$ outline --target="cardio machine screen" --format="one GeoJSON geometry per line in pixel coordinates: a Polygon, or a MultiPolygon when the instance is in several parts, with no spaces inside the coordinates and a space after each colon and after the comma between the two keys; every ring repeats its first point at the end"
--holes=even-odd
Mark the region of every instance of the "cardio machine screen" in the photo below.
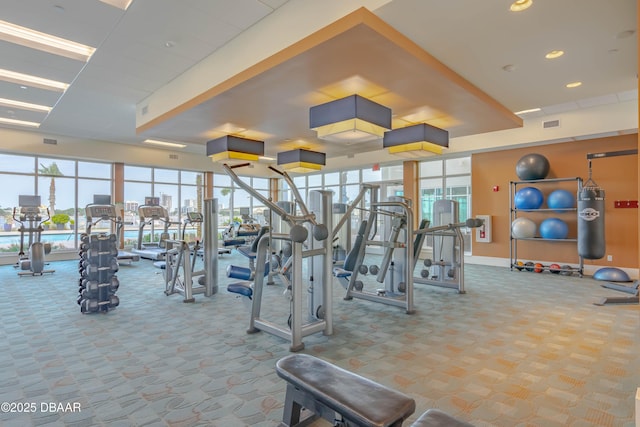
{"type": "Polygon", "coordinates": [[[105,206],[90,206],[88,207],[91,217],[95,218],[99,217],[104,218],[115,218],[117,215],[116,211],[115,206],[111,205],[105,206]]]}
{"type": "Polygon", "coordinates": [[[188,211],[187,216],[188,221],[192,223],[203,222],[203,216],[201,213],[197,212],[189,212],[188,211]]]}

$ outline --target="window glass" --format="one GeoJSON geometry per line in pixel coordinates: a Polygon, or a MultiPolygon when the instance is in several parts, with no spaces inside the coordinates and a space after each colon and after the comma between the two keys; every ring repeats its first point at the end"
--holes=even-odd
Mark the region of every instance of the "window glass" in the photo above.
{"type": "Polygon", "coordinates": [[[154,182],[177,183],[178,181],[179,170],[160,169],[156,168],[154,170],[154,182]]]}
{"type": "Polygon", "coordinates": [[[317,187],[322,186],[322,175],[320,174],[316,174],[314,175],[310,175],[306,178],[308,178],[308,187],[317,187]]]}
{"type": "Polygon", "coordinates": [[[351,170],[353,171],[348,171],[342,172],[342,179],[343,177],[342,183],[346,184],[359,183],[360,183],[360,170],[351,170]]]}
{"type": "Polygon", "coordinates": [[[78,176],[82,177],[91,178],[96,178],[111,179],[112,175],[111,172],[112,168],[112,164],[104,163],[84,162],[80,161],[78,164],[78,176]]]}
{"type": "Polygon", "coordinates": [[[224,174],[214,174],[213,179],[213,185],[217,187],[231,187],[231,179],[228,175],[224,174]]]}
{"type": "Polygon", "coordinates": [[[55,244],[52,244],[52,250],[73,249],[76,247],[76,241],[72,233],[67,230],[74,230],[76,215],[75,177],[49,176],[51,177],[39,177],[37,182],[38,188],[38,192],[41,197],[43,205],[49,208],[51,228],[59,237],[63,235],[67,238],[56,238],[55,244]]]}
{"type": "Polygon", "coordinates": [[[151,176],[152,168],[124,165],[124,180],[147,181],[151,181],[151,176]]]}
{"type": "Polygon", "coordinates": [[[4,172],[32,173],[34,173],[35,159],[29,156],[20,156],[16,155],[0,154],[0,170],[4,172]]]}
{"type": "Polygon", "coordinates": [[[189,185],[180,185],[180,191],[181,203],[179,207],[181,215],[181,217],[188,212],[200,212],[204,213],[202,206],[201,197],[199,197],[199,193],[198,188],[200,187],[189,185]]]}
{"type": "Polygon", "coordinates": [[[220,187],[213,187],[213,197],[218,199],[218,208],[219,212],[218,217],[218,226],[228,226],[230,223],[231,214],[230,210],[231,192],[231,188],[227,187],[222,188],[220,187]]]}
{"type": "MultiPolygon", "coordinates": [[[[111,180],[83,179],[78,179],[78,216],[77,229],[81,234],[86,228],[86,220],[85,209],[86,205],[93,203],[93,195],[111,195],[111,180]]],[[[97,231],[96,227],[105,229],[104,232],[110,232],[112,226],[103,221],[94,226],[92,230],[97,231]]]]}
{"type": "Polygon", "coordinates": [[[395,165],[393,166],[381,167],[382,177],[382,181],[403,179],[403,165],[395,165]]]}
{"type": "Polygon", "coordinates": [[[184,171],[180,171],[180,179],[181,184],[203,185],[204,180],[203,179],[203,174],[198,172],[184,171]]]}
{"type": "Polygon", "coordinates": [[[256,177],[252,178],[252,187],[255,189],[268,190],[269,188],[269,180],[264,178],[254,178],[256,177]]]}
{"type": "Polygon", "coordinates": [[[340,184],[340,175],[339,171],[334,173],[326,173],[324,176],[324,184],[325,186],[338,185],[340,184]]]}
{"type": "Polygon", "coordinates": [[[48,176],[76,176],[75,161],[57,159],[43,158],[38,158],[38,174],[48,176]]]}
{"type": "Polygon", "coordinates": [[[382,175],[381,170],[373,171],[375,170],[369,169],[363,169],[362,172],[362,182],[378,182],[382,180],[382,175]]]}
{"type": "MultiPolygon", "coordinates": [[[[35,195],[35,176],[31,175],[26,175],[20,176],[8,174],[0,174],[0,182],[6,183],[10,181],[11,185],[4,185],[0,194],[0,237],[0,252],[19,252],[19,236],[16,230],[20,227],[13,219],[13,208],[18,206],[19,195],[35,195]]],[[[46,199],[41,201],[42,205],[46,205],[46,199]]],[[[33,165],[33,158],[31,158],[32,162],[33,165]]]]}
{"type": "Polygon", "coordinates": [[[471,172],[471,157],[463,157],[461,158],[448,159],[445,161],[445,165],[446,175],[468,174],[472,173],[471,172]]]}
{"type": "Polygon", "coordinates": [[[443,164],[442,160],[435,160],[431,161],[425,161],[420,163],[420,177],[438,177],[443,175],[443,164]]]}
{"type": "Polygon", "coordinates": [[[299,188],[306,187],[306,177],[304,176],[298,176],[292,178],[294,185],[299,188]]]}
{"type": "Polygon", "coordinates": [[[179,211],[180,209],[180,202],[178,194],[178,185],[164,184],[154,184],[154,196],[160,198],[160,205],[167,209],[171,221],[180,221],[179,211]]]}

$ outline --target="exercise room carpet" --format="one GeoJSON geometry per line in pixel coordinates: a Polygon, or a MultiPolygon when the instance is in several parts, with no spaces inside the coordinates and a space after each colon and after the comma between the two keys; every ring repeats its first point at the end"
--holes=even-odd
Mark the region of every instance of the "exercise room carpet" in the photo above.
{"type": "MultiPolygon", "coordinates": [[[[415,397],[417,409],[411,421],[429,408],[438,408],[478,426],[634,426],[634,398],[640,383],[640,307],[636,305],[596,306],[591,303],[606,295],[623,295],[600,287],[594,279],[512,271],[502,268],[466,265],[466,294],[460,295],[449,289],[415,285],[416,314],[408,315],[402,309],[361,300],[343,301],[344,289],[334,282],[335,334],[329,337],[318,334],[306,337],[304,351],[415,397]]],[[[34,413],[0,413],[1,426],[276,426],[282,416],[285,384],[274,372],[275,361],[289,353],[289,342],[264,332],[248,335],[249,301],[226,292],[227,279],[223,274],[228,263],[247,265],[246,259],[236,253],[220,257],[219,292],[210,299],[197,294],[195,304],[184,304],[180,295],[165,296],[162,275],[148,260],[120,267],[120,307],[106,314],[82,315],[77,304],[77,260],[51,263],[56,272],[49,276],[19,278],[12,266],[0,267],[3,297],[0,301],[0,402],[14,402],[13,410],[35,402],[34,413]]],[[[290,308],[281,284],[266,289],[263,317],[286,324],[290,308]]]]}

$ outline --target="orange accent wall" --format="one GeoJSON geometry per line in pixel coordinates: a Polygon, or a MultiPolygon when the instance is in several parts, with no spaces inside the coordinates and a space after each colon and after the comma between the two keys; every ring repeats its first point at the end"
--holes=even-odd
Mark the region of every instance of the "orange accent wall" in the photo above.
{"type": "MultiPolygon", "coordinates": [[[[619,136],[493,152],[472,154],[472,215],[491,215],[493,228],[492,243],[478,243],[473,238],[472,249],[473,255],[508,259],[510,255],[510,212],[509,197],[511,181],[519,181],[515,171],[516,162],[525,154],[536,153],[544,155],[550,162],[550,172],[547,178],[581,177],[585,182],[588,177],[588,165],[586,154],[634,149],[638,149],[638,134],[619,136]],[[499,192],[493,192],[493,186],[499,186],[499,192]]],[[[592,178],[605,192],[605,227],[606,253],[605,257],[599,260],[585,260],[585,265],[606,265],[627,268],[638,268],[640,256],[638,249],[638,208],[614,208],[614,200],[638,200],[638,155],[629,155],[596,159],[592,161],[592,178]],[[614,257],[612,262],[605,261],[607,255],[614,257]]],[[[558,242],[518,241],[518,259],[525,261],[546,261],[575,264],[578,260],[576,243],[558,242]]],[[[545,217],[556,216],[569,223],[570,237],[576,237],[576,213],[541,213],[530,216],[538,225],[545,217]]],[[[563,188],[575,193],[577,186],[574,181],[569,183],[531,185],[540,189],[546,197],[554,189],[563,188]]]]}

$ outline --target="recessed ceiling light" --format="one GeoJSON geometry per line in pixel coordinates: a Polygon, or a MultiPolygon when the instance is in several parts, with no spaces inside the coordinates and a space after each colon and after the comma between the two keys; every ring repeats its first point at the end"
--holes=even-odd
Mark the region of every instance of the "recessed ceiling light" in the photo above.
{"type": "Polygon", "coordinates": [[[3,69],[0,69],[0,80],[21,85],[21,88],[26,88],[25,86],[37,87],[37,88],[49,90],[54,90],[60,92],[64,92],[69,86],[69,84],[39,77],[3,69]]]}
{"type": "Polygon", "coordinates": [[[578,87],[582,85],[582,82],[578,81],[574,82],[573,82],[566,84],[567,89],[568,88],[573,88],[578,87]]]}
{"type": "Polygon", "coordinates": [[[0,39],[12,43],[58,55],[87,62],[96,49],[95,48],[51,35],[20,26],[4,21],[0,21],[0,39]]]}
{"type": "Polygon", "coordinates": [[[150,139],[148,139],[143,141],[145,143],[156,145],[169,147],[176,148],[184,148],[188,145],[185,144],[172,142],[156,140],[150,139]]]}
{"type": "Polygon", "coordinates": [[[517,0],[511,4],[510,9],[511,11],[515,12],[519,12],[527,9],[532,5],[533,1],[531,0],[517,0]]]}
{"type": "Polygon", "coordinates": [[[511,72],[515,70],[516,68],[516,66],[512,64],[508,64],[504,66],[503,65],[502,69],[507,72],[511,72]]]}
{"type": "Polygon", "coordinates": [[[22,126],[39,128],[40,124],[35,122],[25,121],[7,118],[0,117],[0,123],[22,126]]]}
{"type": "Polygon", "coordinates": [[[553,59],[561,57],[563,54],[564,56],[564,51],[560,50],[553,50],[549,52],[545,55],[546,60],[547,59],[553,59]]]}
{"type": "Polygon", "coordinates": [[[51,111],[52,107],[36,104],[29,103],[10,99],[0,98],[0,106],[11,107],[16,107],[20,109],[25,110],[41,112],[45,112],[47,113],[51,111]]]}
{"type": "Polygon", "coordinates": [[[165,42],[165,47],[168,48],[173,48],[175,46],[175,42],[169,40],[165,42]]]}

